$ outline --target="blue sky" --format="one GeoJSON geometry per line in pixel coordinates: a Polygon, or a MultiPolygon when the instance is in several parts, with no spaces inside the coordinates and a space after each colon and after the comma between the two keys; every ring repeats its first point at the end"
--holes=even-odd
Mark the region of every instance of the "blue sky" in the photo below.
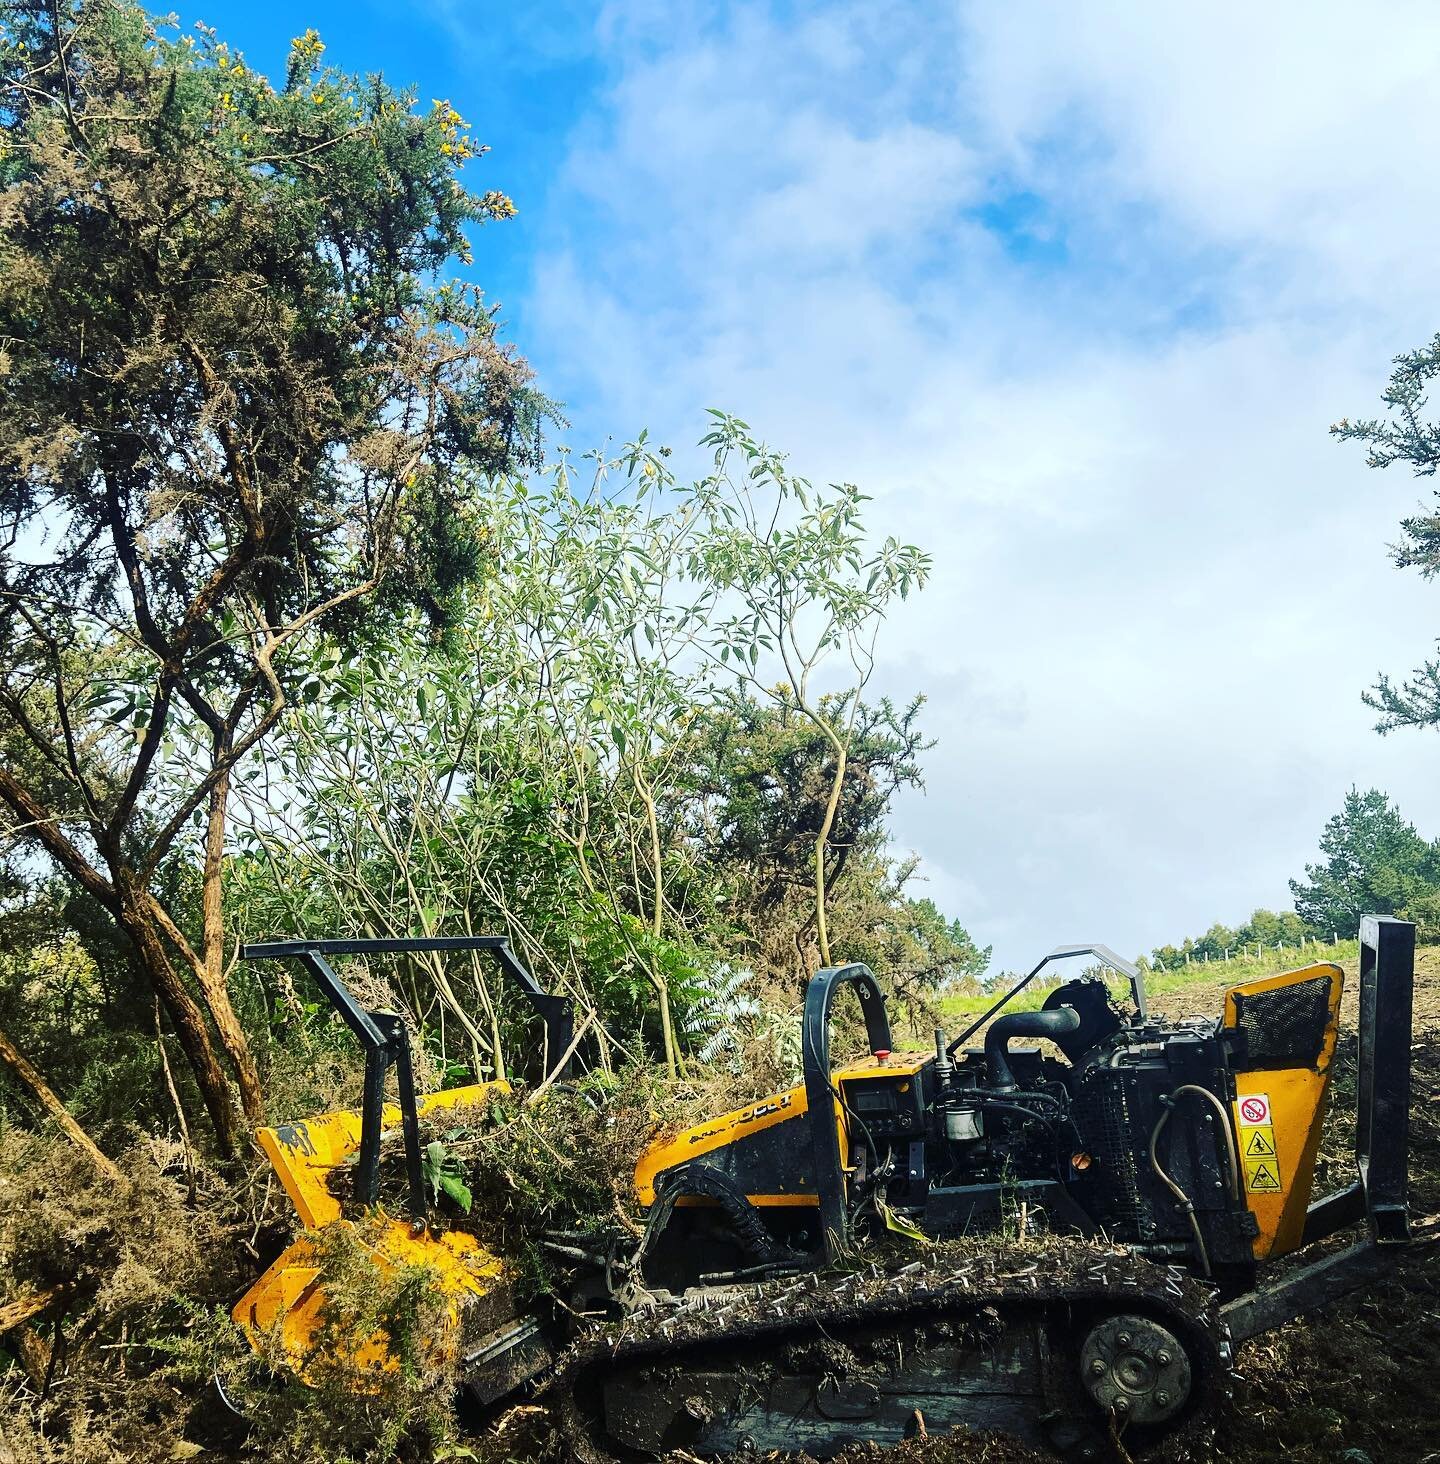
{"type": "Polygon", "coordinates": [[[897,809],[898,844],[922,854],[935,897],[1012,966],[1065,939],[1100,939],[1128,953],[1288,899],[1287,887],[1350,783],[1385,787],[1427,834],[1440,834],[1434,736],[1376,737],[1358,694],[1380,668],[1402,672],[1430,651],[1438,618],[1434,589],[1389,567],[1384,548],[1424,487],[1328,441],[1329,422],[1373,411],[1392,355],[1440,329],[1434,242],[1440,217],[1440,12],[1427,3],[1332,4],[1157,6],[1147,0],[1007,0],[1007,4],[477,4],[209,3],[193,12],[275,75],[291,35],[313,23],[336,62],[449,98],[493,149],[472,180],[515,197],[520,217],[477,236],[474,267],[548,391],[566,402],[577,447],[648,428],[684,449],[712,404],[738,411],[814,478],[851,478],[873,493],[875,527],[914,538],[936,556],[936,579],[882,642],[884,690],[930,697],[929,789],[897,809]]]}

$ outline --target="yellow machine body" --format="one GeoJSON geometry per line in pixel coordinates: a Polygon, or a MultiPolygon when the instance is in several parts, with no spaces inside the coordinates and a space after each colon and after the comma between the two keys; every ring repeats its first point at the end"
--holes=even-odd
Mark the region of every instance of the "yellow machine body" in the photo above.
{"type": "Polygon", "coordinates": [[[1246,1201],[1260,1228],[1253,1245],[1256,1260],[1279,1257],[1300,1247],[1312,1191],[1336,1043],[1344,974],[1339,965],[1321,963],[1238,985],[1226,991],[1222,1021],[1226,1030],[1236,1031],[1244,1003],[1257,997],[1274,997],[1307,982],[1329,979],[1328,1019],[1315,1063],[1297,1067],[1257,1067],[1235,1073],[1236,1098],[1233,1107],[1236,1141],[1246,1201]]]}
{"type": "MultiPolygon", "coordinates": [[[[1311,1195],[1337,1035],[1344,972],[1338,965],[1322,963],[1238,985],[1225,992],[1221,1024],[1234,1035],[1247,1002],[1269,1036],[1256,1038],[1257,1057],[1236,1066],[1233,1130],[1245,1202],[1259,1226],[1252,1248],[1257,1262],[1280,1256],[1300,1247],[1311,1195]],[[1326,980],[1324,1032],[1314,1063],[1303,1066],[1267,1065],[1263,1051],[1285,1019],[1286,993],[1326,980]]],[[[811,1209],[818,1204],[806,1090],[803,1083],[682,1131],[665,1134],[643,1153],[634,1172],[637,1197],[648,1208],[655,1203],[657,1177],[686,1163],[726,1149],[725,1166],[755,1207],[811,1209]]],[[[841,1095],[854,1080],[883,1076],[901,1088],[934,1062],[933,1052],[868,1057],[833,1070],[834,1087],[841,1095]]],[[[840,1155],[850,1155],[849,1119],[838,1098],[834,1104],[840,1155]]],[[[678,1206],[712,1207],[718,1202],[704,1196],[683,1196],[678,1206]]]]}
{"type": "MultiPolygon", "coordinates": [[[[661,1137],[641,1154],[634,1175],[639,1202],[648,1208],[655,1202],[655,1180],[659,1175],[689,1161],[731,1146],[747,1145],[756,1149],[755,1184],[745,1186],[750,1203],[762,1208],[784,1207],[813,1208],[818,1204],[807,1125],[795,1122],[807,1116],[810,1107],[803,1083],[716,1118],[661,1137]],[[783,1136],[775,1131],[782,1125],[794,1125],[783,1136]],[[754,1143],[759,1135],[768,1135],[768,1142],[754,1143]]],[[[921,1052],[868,1056],[832,1070],[835,1083],[842,1094],[848,1081],[881,1075],[906,1081],[934,1060],[932,1054],[921,1052]]],[[[841,1154],[849,1154],[847,1119],[837,1098],[834,1107],[841,1154]]],[[[678,1205],[713,1205],[712,1199],[684,1196],[678,1205]]]]}
{"type": "MultiPolygon", "coordinates": [[[[359,1150],[361,1114],[347,1110],[258,1131],[258,1140],[306,1229],[273,1263],[233,1308],[232,1316],[258,1352],[274,1347],[303,1377],[320,1331],[325,1297],[315,1248],[316,1233],[331,1225],[349,1225],[328,1185],[331,1174],[359,1150]]],[[[384,1271],[422,1263],[436,1272],[443,1290],[453,1301],[450,1346],[459,1338],[463,1312],[507,1287],[503,1263],[470,1234],[452,1229],[436,1237],[425,1231],[416,1236],[409,1221],[382,1215],[380,1232],[373,1242],[373,1261],[384,1271]]],[[[510,1092],[504,1081],[460,1087],[421,1097],[416,1104],[420,1114],[481,1102],[490,1094],[510,1092]]],[[[378,1334],[362,1343],[352,1360],[362,1368],[394,1368],[387,1339],[378,1334]]],[[[394,1128],[402,1119],[398,1106],[385,1105],[383,1127],[394,1128]]]]}

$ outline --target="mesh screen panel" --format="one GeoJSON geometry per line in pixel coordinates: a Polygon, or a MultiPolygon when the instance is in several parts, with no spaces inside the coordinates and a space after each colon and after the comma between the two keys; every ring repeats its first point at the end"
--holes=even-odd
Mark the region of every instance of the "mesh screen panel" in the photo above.
{"type": "Polygon", "coordinates": [[[1245,1037],[1243,1070],[1312,1066],[1319,1058],[1329,1017],[1332,976],[1323,975],[1264,992],[1250,994],[1236,993],[1236,1029],[1245,1037]]]}
{"type": "Polygon", "coordinates": [[[1149,1219],[1149,1208],[1140,1186],[1136,1149],[1137,1134],[1141,1131],[1133,1112],[1127,1077],[1103,1066],[1091,1067],[1080,1084],[1074,1110],[1077,1125],[1097,1163],[1096,1183],[1103,1197],[1104,1221],[1126,1238],[1139,1238],[1143,1221],[1149,1219]]]}

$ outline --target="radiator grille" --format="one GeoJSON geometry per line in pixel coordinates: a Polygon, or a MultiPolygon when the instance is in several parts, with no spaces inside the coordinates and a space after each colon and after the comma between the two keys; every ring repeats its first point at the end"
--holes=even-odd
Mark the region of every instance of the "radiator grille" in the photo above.
{"type": "Polygon", "coordinates": [[[1151,1214],[1140,1185],[1135,1142],[1141,1126],[1135,1117],[1127,1075],[1103,1066],[1092,1067],[1081,1083],[1073,1114],[1097,1167],[1093,1182],[1101,1200],[1103,1222],[1124,1238],[1139,1238],[1151,1214]]]}

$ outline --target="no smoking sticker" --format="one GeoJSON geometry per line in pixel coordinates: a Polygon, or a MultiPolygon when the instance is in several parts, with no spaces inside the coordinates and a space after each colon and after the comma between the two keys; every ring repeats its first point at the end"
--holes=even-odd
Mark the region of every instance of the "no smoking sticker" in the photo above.
{"type": "Polygon", "coordinates": [[[1237,1104],[1241,1123],[1245,1126],[1269,1126],[1271,1122],[1270,1101],[1267,1094],[1255,1094],[1242,1097],[1237,1104]]]}

